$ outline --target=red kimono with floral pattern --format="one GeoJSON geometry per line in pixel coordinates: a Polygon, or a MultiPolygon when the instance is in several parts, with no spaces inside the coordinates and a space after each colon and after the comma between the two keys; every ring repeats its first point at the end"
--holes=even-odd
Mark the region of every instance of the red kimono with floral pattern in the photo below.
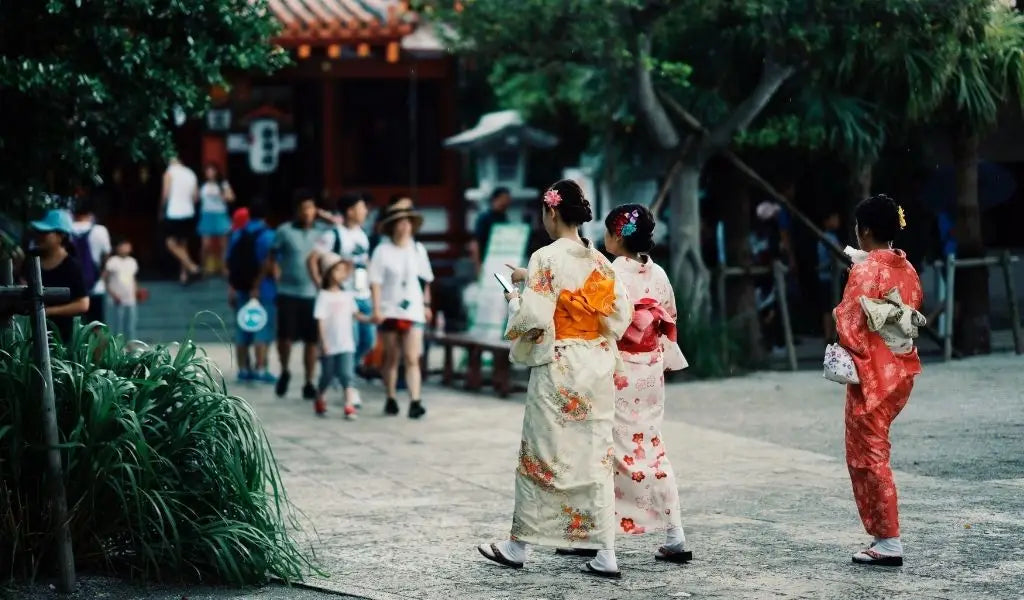
{"type": "Polygon", "coordinates": [[[870,331],[860,298],[878,299],[894,288],[899,290],[900,296],[907,305],[917,310],[921,307],[923,296],[920,278],[901,250],[878,250],[870,253],[867,259],[853,267],[841,302],[834,312],[840,344],[849,351],[857,368],[861,384],[848,386],[846,408],[846,454],[854,495],[861,518],[868,533],[878,538],[899,537],[897,495],[889,462],[890,454],[889,429],[892,422],[906,404],[913,386],[914,377],[922,371],[916,347],[906,354],[895,354],[877,333],[870,331]]]}

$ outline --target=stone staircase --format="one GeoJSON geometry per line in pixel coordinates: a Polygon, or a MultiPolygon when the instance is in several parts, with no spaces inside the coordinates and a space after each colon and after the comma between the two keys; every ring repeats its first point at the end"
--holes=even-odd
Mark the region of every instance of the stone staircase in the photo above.
{"type": "Polygon", "coordinates": [[[183,288],[179,283],[170,281],[143,281],[139,284],[150,292],[150,298],[139,306],[138,329],[139,338],[148,343],[167,343],[187,338],[203,343],[234,340],[234,313],[227,304],[227,284],[224,279],[210,278],[183,288]]]}

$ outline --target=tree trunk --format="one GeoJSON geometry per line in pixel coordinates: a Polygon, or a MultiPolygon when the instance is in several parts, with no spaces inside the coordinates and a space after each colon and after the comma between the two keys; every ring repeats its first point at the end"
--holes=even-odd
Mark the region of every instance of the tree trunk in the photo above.
{"type": "MultiPolygon", "coordinates": [[[[952,142],[956,184],[956,195],[957,213],[955,231],[958,259],[984,257],[985,251],[981,225],[981,214],[978,196],[979,135],[968,125],[962,124],[954,129],[952,142]]],[[[988,275],[988,268],[957,269],[955,283],[955,296],[959,309],[956,319],[957,346],[963,355],[988,354],[991,350],[991,334],[988,275]]]]}
{"type": "Polygon", "coordinates": [[[850,239],[855,239],[853,232],[855,221],[855,211],[857,204],[871,196],[871,191],[873,180],[873,164],[867,164],[861,165],[853,164],[849,166],[851,170],[849,186],[849,192],[847,198],[847,204],[843,218],[846,222],[851,235],[850,239]]]}
{"type": "MultiPolygon", "coordinates": [[[[742,338],[741,344],[749,358],[743,364],[762,365],[767,358],[762,338],[761,324],[757,311],[754,278],[741,277],[728,280],[726,288],[726,306],[727,314],[742,338]]],[[[732,176],[728,181],[725,195],[728,203],[723,218],[726,234],[726,252],[728,266],[750,267],[754,263],[749,240],[752,225],[751,218],[750,191],[744,179],[732,176]]]]}
{"type": "Polygon", "coordinates": [[[690,306],[680,306],[679,310],[694,314],[699,318],[706,319],[710,317],[710,278],[701,253],[699,198],[701,164],[687,161],[679,171],[670,191],[671,205],[671,237],[670,276],[679,297],[690,302],[690,306]]]}

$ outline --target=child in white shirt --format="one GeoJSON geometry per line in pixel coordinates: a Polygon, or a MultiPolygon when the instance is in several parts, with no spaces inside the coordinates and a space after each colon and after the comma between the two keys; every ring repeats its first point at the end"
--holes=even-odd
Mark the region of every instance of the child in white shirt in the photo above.
{"type": "Polygon", "coordinates": [[[325,416],[327,411],[325,392],[336,378],[344,390],[345,404],[344,413],[347,420],[357,419],[357,409],[355,405],[355,358],[354,319],[367,322],[369,318],[360,312],[353,291],[342,289],[342,284],[350,277],[353,265],[336,254],[328,252],[320,255],[320,269],[323,279],[321,289],[317,295],[314,306],[314,316],[318,324],[321,348],[321,374],[315,406],[316,415],[325,416]]]}
{"type": "Polygon", "coordinates": [[[123,335],[126,341],[134,340],[136,336],[137,316],[137,287],[136,278],[138,271],[138,264],[132,256],[132,244],[126,239],[120,239],[114,247],[115,253],[107,259],[104,270],[104,279],[108,295],[113,308],[112,313],[108,321],[109,329],[116,335],[123,335]]]}

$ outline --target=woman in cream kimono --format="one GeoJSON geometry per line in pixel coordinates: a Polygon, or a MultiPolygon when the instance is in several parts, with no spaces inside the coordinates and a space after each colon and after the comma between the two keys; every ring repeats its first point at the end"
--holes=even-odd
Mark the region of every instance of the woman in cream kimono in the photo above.
{"type": "Polygon", "coordinates": [[[839,343],[850,353],[861,383],[847,386],[845,418],[846,432],[846,458],[856,504],[865,529],[874,539],[870,546],[852,557],[855,563],[879,566],[901,566],[903,562],[896,489],[890,465],[889,426],[909,401],[915,378],[922,370],[914,340],[925,319],[919,312],[923,299],[920,279],[903,252],[892,247],[898,233],[905,225],[902,209],[888,196],[878,195],[861,202],[855,210],[857,238],[863,252],[848,252],[854,261],[841,303],[834,310],[839,343]]]}
{"type": "Polygon", "coordinates": [[[532,367],[525,409],[522,438],[515,484],[515,504],[510,539],[478,547],[483,556],[508,567],[521,568],[526,560],[528,544],[598,550],[596,558],[582,567],[585,573],[606,577],[620,577],[614,552],[615,524],[613,419],[614,415],[614,373],[621,363],[615,341],[624,332],[632,316],[632,307],[606,258],[578,235],[578,226],[592,219],[590,206],[576,182],[560,180],[544,194],[543,223],[553,242],[532,255],[528,270],[516,269],[512,274],[514,283],[526,282],[522,295],[510,293],[506,339],[513,340],[512,357],[515,362],[532,367]]]}
{"type": "MultiPolygon", "coordinates": [[[[615,373],[616,405],[614,430],[615,462],[616,531],[621,534],[634,535],[657,533],[665,536],[665,543],[654,553],[657,560],[684,564],[693,558],[687,549],[680,516],[680,505],[675,475],[666,453],[666,444],[661,429],[665,406],[664,371],[686,369],[687,363],[676,341],[676,309],[673,289],[664,270],[645,255],[653,246],[654,217],[646,207],[634,204],[617,207],[606,218],[605,248],[617,257],[613,264],[617,280],[623,282],[634,308],[632,323],[617,344],[625,367],[615,373]]],[[[560,549],[559,554],[586,555],[587,551],[560,549]]]]}

